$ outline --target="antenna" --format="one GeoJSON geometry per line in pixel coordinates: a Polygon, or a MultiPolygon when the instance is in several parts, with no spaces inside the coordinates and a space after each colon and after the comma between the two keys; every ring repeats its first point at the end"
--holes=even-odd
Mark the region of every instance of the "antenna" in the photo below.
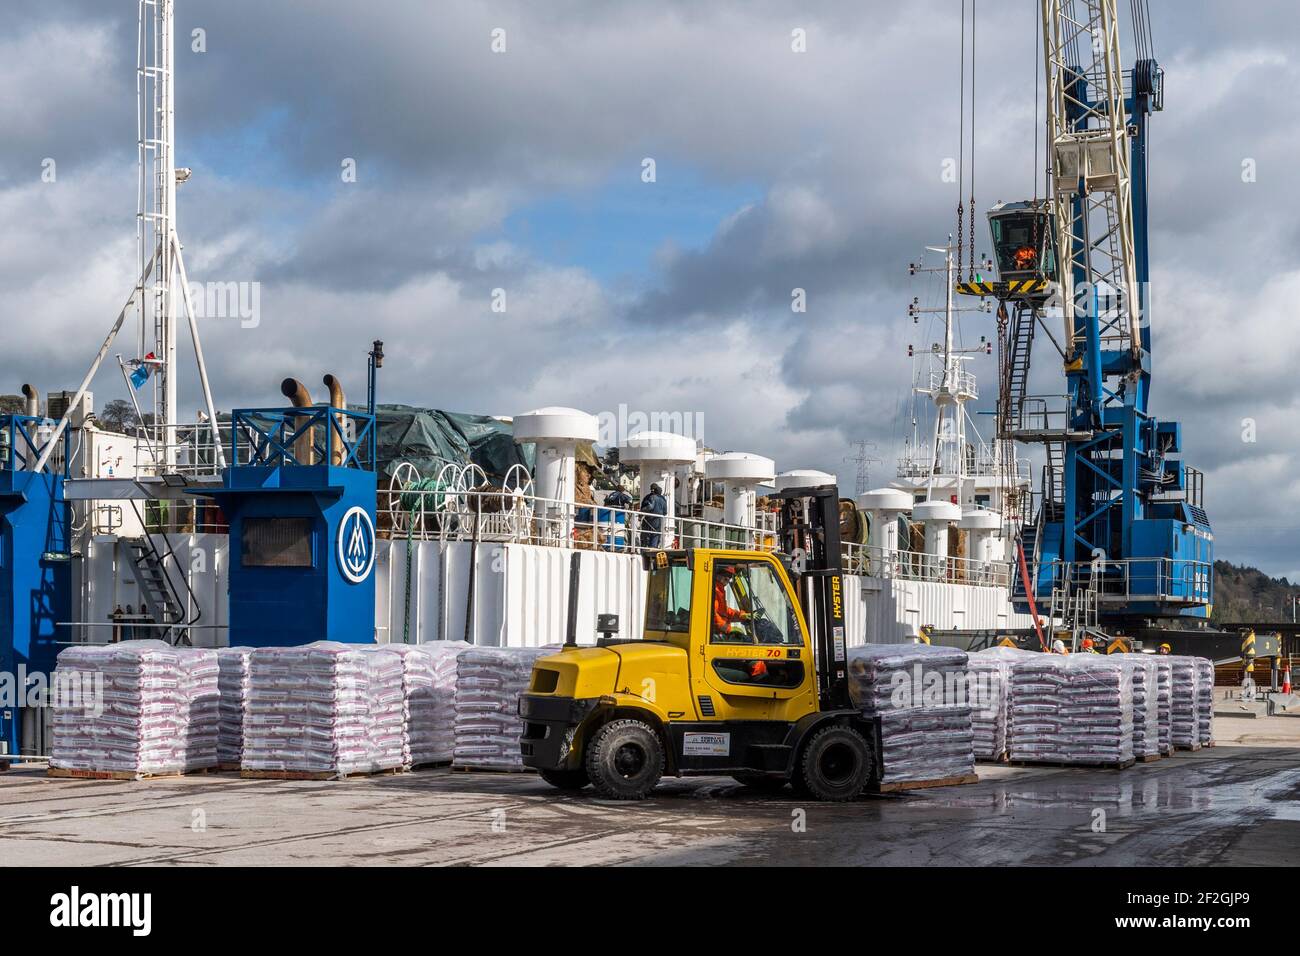
{"type": "Polygon", "coordinates": [[[174,472],[177,458],[177,322],[180,305],[186,314],[210,428],[217,468],[224,468],[225,460],[176,224],[176,186],[190,178],[190,170],[175,165],[174,0],[138,0],[137,100],[138,186],[137,238],[140,274],[134,288],[100,348],[65,415],[60,419],[36,466],[43,468],[127,317],[134,310],[138,320],[137,357],[124,363],[134,371],[130,383],[138,389],[152,379],[155,414],[153,442],[161,442],[162,448],[153,450],[153,458],[165,473],[174,472]]]}

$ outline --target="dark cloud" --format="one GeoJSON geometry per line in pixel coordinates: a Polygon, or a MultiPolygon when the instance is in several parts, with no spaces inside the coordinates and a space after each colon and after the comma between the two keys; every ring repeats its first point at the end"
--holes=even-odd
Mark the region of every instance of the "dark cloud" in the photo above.
{"type": "MultiPolygon", "coordinates": [[[[205,344],[222,404],[275,400],[279,376],[336,371],[359,384],[366,344],[375,336],[391,343],[382,386],[391,399],[502,413],[549,403],[702,412],[715,445],[773,455],[783,467],[819,467],[852,479],[848,441],[874,439],[892,464],[910,384],[905,345],[931,339],[906,319],[907,263],[952,230],[957,190],[940,172],[957,151],[957,3],[751,3],[428,2],[424,0],[181,0],[178,5],[179,154],[197,175],[182,191],[182,231],[195,280],[262,282],[261,324],[205,320],[205,344]],[[730,211],[704,246],[674,249],[671,236],[652,271],[606,287],[581,268],[496,238],[508,216],[540,200],[590,194],[612,179],[636,176],[646,155],[665,173],[649,189],[671,192],[677,167],[706,181],[756,183],[757,202],[730,211]],[[507,30],[507,54],[489,52],[492,28],[507,30]],[[359,183],[340,182],[341,160],[357,160],[359,183]],[[505,316],[488,308],[493,288],[508,290],[505,316]],[[789,51],[794,28],[807,30],[808,53],[789,51]],[[808,312],[790,311],[791,289],[805,289],[808,312]],[[206,30],[207,53],[189,52],[194,28],[206,30]]],[[[1166,68],[1166,111],[1152,122],[1155,412],[1184,420],[1187,457],[1208,470],[1207,492],[1223,555],[1297,575],[1293,538],[1258,530],[1257,503],[1268,499],[1286,515],[1300,511],[1293,424],[1300,405],[1289,319],[1300,286],[1290,170],[1300,139],[1294,116],[1296,10],[1280,0],[1240,8],[1204,0],[1152,4],[1157,54],[1166,68]],[[1258,422],[1257,442],[1240,440],[1245,418],[1258,422]],[[1254,161],[1255,181],[1242,182],[1242,161],[1254,161]]],[[[39,369],[49,388],[75,381],[134,279],[135,1],[68,0],[8,10],[0,55],[0,285],[0,376],[15,383],[39,369]],[[39,182],[42,158],[57,159],[58,184],[39,182]]],[[[982,209],[1033,192],[1036,2],[981,5],[976,124],[977,248],[987,249],[982,209]]],[[[1060,389],[1059,364],[1042,338],[1033,387],[1060,389]]],[[[963,329],[973,339],[990,330],[988,317],[968,316],[963,329]]],[[[977,367],[988,399],[994,384],[991,358],[977,367]]],[[[121,387],[111,371],[96,384],[102,395],[121,387]]],[[[199,404],[187,377],[186,403],[199,404]]]]}

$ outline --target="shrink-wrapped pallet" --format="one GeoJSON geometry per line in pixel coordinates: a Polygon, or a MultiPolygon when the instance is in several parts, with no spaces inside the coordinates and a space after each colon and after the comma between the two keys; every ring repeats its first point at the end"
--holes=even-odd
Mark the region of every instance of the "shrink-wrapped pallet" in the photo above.
{"type": "Polygon", "coordinates": [[[218,731],[217,667],[214,651],[174,647],[162,641],[149,639],[111,644],[72,646],[59,653],[53,678],[51,769],[150,775],[177,773],[215,766],[218,731]]]}
{"type": "Polygon", "coordinates": [[[389,652],[334,642],[317,642],[299,647],[257,648],[251,656],[244,728],[243,770],[252,771],[283,771],[343,775],[399,768],[402,761],[402,697],[400,657],[389,652]]]}
{"type": "Polygon", "coordinates": [[[413,646],[416,653],[427,662],[428,684],[414,688],[409,700],[408,737],[411,764],[415,766],[452,762],[455,746],[457,658],[471,646],[464,641],[439,641],[413,646]]]}
{"type": "Polygon", "coordinates": [[[1133,757],[1133,692],[1132,669],[1112,658],[1089,654],[1061,655],[1042,653],[1012,663],[1008,696],[1010,717],[1009,756],[1013,761],[1113,765],[1127,764],[1133,757]]]}
{"type": "Polygon", "coordinates": [[[1172,681],[1173,663],[1167,655],[1156,655],[1155,661],[1157,680],[1158,732],[1159,754],[1168,755],[1173,751],[1172,734],[1172,681]]]}
{"type": "Polygon", "coordinates": [[[1213,664],[1208,658],[1196,657],[1195,662],[1197,689],[1197,736],[1199,744],[1208,745],[1213,742],[1213,703],[1215,670],[1213,664]]]}
{"type": "Polygon", "coordinates": [[[964,777],[974,771],[974,738],[966,653],[956,649],[913,644],[901,645],[865,645],[848,650],[850,697],[866,716],[879,715],[881,723],[882,764],[879,782],[884,785],[964,777]]]}
{"type": "Polygon", "coordinates": [[[401,662],[401,763],[407,768],[451,761],[454,747],[456,657],[471,645],[464,642],[437,642],[423,645],[392,644],[373,649],[390,654],[401,662]]]}
{"type": "Polygon", "coordinates": [[[529,685],[534,660],[555,652],[555,648],[472,647],[457,656],[455,735],[453,766],[483,769],[511,770],[523,767],[520,743],[524,722],[518,717],[518,699],[529,685]]]}
{"type": "Polygon", "coordinates": [[[1168,657],[1172,666],[1171,695],[1171,740],[1175,748],[1189,749],[1199,745],[1200,684],[1197,679],[1195,657],[1180,655],[1172,655],[1168,657]]]}
{"type": "Polygon", "coordinates": [[[187,703],[186,709],[188,717],[185,734],[185,756],[186,770],[209,769],[218,766],[218,750],[220,735],[219,663],[216,649],[176,648],[180,661],[180,689],[187,703]]]}
{"type": "Polygon", "coordinates": [[[1132,670],[1133,690],[1133,751],[1136,759],[1160,755],[1159,737],[1160,733],[1158,690],[1158,663],[1153,656],[1139,654],[1125,654],[1114,656],[1132,670]]]}
{"type": "Polygon", "coordinates": [[[1038,653],[1015,648],[995,647],[970,655],[968,663],[972,706],[972,725],[976,760],[999,760],[1006,754],[1007,746],[1008,716],[1007,699],[1011,661],[1038,653]]]}
{"type": "Polygon", "coordinates": [[[249,683],[250,659],[253,649],[248,647],[218,648],[217,655],[219,670],[218,687],[220,699],[218,753],[218,762],[223,766],[239,766],[242,757],[244,712],[249,683]]]}

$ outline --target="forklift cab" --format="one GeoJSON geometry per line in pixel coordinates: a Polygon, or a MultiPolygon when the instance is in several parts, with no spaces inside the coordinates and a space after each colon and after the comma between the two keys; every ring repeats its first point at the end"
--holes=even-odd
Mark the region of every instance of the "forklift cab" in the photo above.
{"type": "Polygon", "coordinates": [[[1036,202],[999,203],[989,210],[988,216],[999,279],[1004,282],[1039,279],[1055,282],[1057,278],[1054,219],[1047,202],[1041,200],[1036,202]]]}

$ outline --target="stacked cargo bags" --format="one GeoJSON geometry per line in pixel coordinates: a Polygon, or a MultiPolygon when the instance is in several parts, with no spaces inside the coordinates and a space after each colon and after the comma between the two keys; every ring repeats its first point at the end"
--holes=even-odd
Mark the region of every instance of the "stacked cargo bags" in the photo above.
{"type": "Polygon", "coordinates": [[[1133,670],[1114,658],[1088,654],[1064,656],[1042,653],[1012,663],[1009,688],[1010,731],[1009,754],[1012,761],[1124,766],[1133,760],[1133,670]]]}
{"type": "Polygon", "coordinates": [[[251,655],[244,730],[243,769],[250,772],[298,772],[338,776],[399,768],[402,762],[402,659],[386,650],[331,642],[317,642],[305,646],[258,648],[251,655]]]}
{"type": "Polygon", "coordinates": [[[406,767],[406,700],[403,657],[386,646],[368,648],[367,695],[370,756],[372,772],[406,767]]]}
{"type": "Polygon", "coordinates": [[[994,647],[969,656],[970,685],[974,692],[972,696],[972,723],[976,760],[999,761],[1006,757],[1008,733],[1008,686],[1012,661],[1039,653],[1016,648],[994,647]]]}
{"type": "Polygon", "coordinates": [[[1215,672],[1213,663],[1207,658],[1195,657],[1195,668],[1197,687],[1197,732],[1198,742],[1203,746],[1211,745],[1213,741],[1214,680],[1215,672]]]}
{"type": "Polygon", "coordinates": [[[220,735],[219,661],[215,649],[175,648],[180,658],[180,684],[182,696],[187,702],[187,718],[184,742],[186,770],[213,769],[219,764],[218,750],[220,735]]]}
{"type": "Polygon", "coordinates": [[[238,769],[241,761],[243,748],[243,728],[244,712],[249,684],[249,671],[252,648],[245,647],[220,648],[216,651],[219,670],[218,686],[220,699],[218,749],[218,762],[221,767],[238,769]]]}
{"type": "Polygon", "coordinates": [[[1121,654],[1114,657],[1132,670],[1133,692],[1133,751],[1135,759],[1143,759],[1160,756],[1160,732],[1158,686],[1158,665],[1154,656],[1138,654],[1121,654]]]}
{"type": "Polygon", "coordinates": [[[423,645],[387,644],[383,648],[401,661],[402,716],[401,735],[402,765],[408,769],[431,764],[451,762],[454,745],[456,657],[470,646],[464,642],[437,642],[423,645]]]}
{"type": "Polygon", "coordinates": [[[974,773],[974,739],[968,683],[967,654],[957,649],[910,644],[906,645],[867,645],[849,649],[849,689],[854,705],[867,716],[881,716],[882,765],[880,776],[881,785],[904,784],[967,777],[974,773]]]}
{"type": "Polygon", "coordinates": [[[1197,680],[1196,667],[1196,658],[1190,656],[1172,655],[1167,658],[1172,664],[1171,697],[1171,738],[1173,747],[1181,749],[1192,749],[1199,746],[1200,685],[1197,680]]]}
{"type": "Polygon", "coordinates": [[[1168,656],[1160,655],[1155,657],[1157,680],[1156,684],[1158,709],[1158,750],[1161,755],[1169,755],[1173,752],[1172,733],[1172,677],[1173,665],[1168,656]]]}
{"type": "Polygon", "coordinates": [[[523,722],[518,715],[518,700],[529,684],[534,660],[554,652],[555,648],[470,647],[457,656],[453,766],[476,769],[514,770],[523,768],[520,744],[523,722]]]}
{"type": "Polygon", "coordinates": [[[67,648],[59,654],[53,678],[51,769],[137,775],[174,774],[216,766],[219,713],[215,651],[173,647],[160,640],[140,640],[108,645],[86,645],[67,648]]]}

